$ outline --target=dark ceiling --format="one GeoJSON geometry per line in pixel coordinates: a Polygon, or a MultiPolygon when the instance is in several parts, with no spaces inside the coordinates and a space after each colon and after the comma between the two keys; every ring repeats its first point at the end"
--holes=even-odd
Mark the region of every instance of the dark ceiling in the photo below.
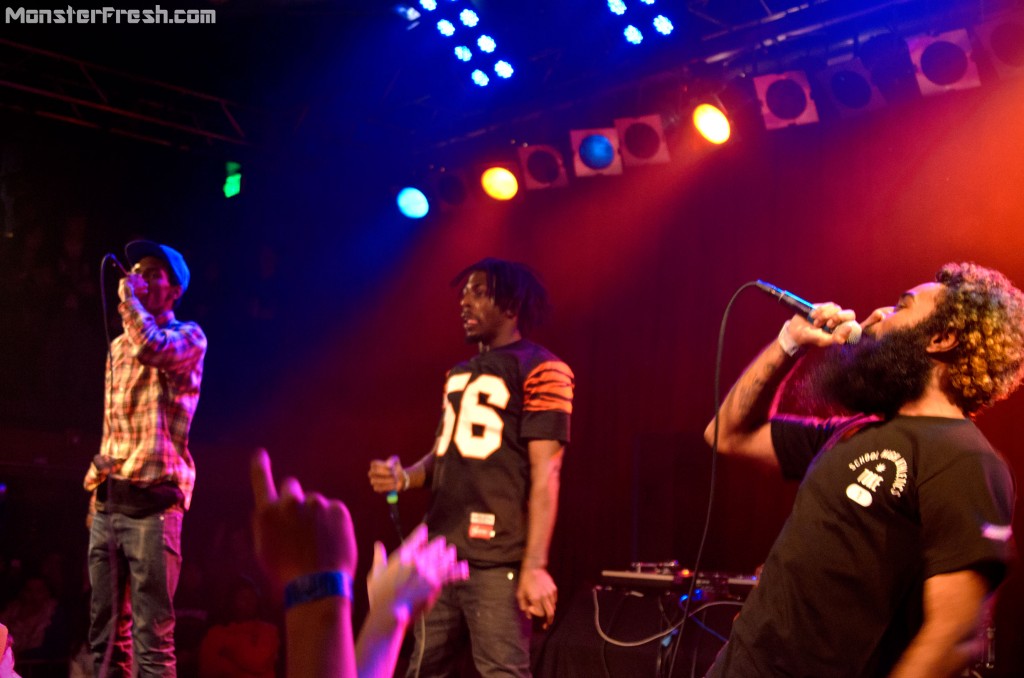
{"type": "MultiPolygon", "coordinates": [[[[610,13],[604,0],[479,0],[473,3],[484,25],[500,40],[517,72],[512,79],[481,88],[470,83],[467,67],[452,56],[452,42],[442,38],[427,15],[415,27],[395,12],[395,2],[358,3],[347,0],[195,0],[189,3],[163,2],[161,6],[216,9],[215,26],[73,25],[5,25],[0,54],[0,102],[8,110],[100,128],[185,148],[197,148],[188,138],[198,129],[205,144],[242,143],[260,148],[295,144],[313,148],[380,149],[407,156],[489,136],[533,133],[556,116],[569,116],[586,126],[588,118],[638,114],[666,108],[665,92],[696,82],[723,82],[729,78],[844,57],[878,34],[947,29],[1020,2],[949,0],[723,0],[657,1],[654,6],[673,20],[677,30],[668,38],[653,35],[637,48],[626,44],[621,32],[626,20],[610,13]],[[184,93],[121,76],[128,73],[186,89],[184,93]],[[105,68],[90,68],[52,56],[60,55],[105,68]],[[219,100],[196,99],[189,92],[209,94],[219,100]],[[129,121],[111,119],[128,110],[129,121]]],[[[438,0],[441,8],[472,4],[467,0],[438,0]]],[[[118,8],[149,8],[157,3],[121,2],[118,8]]]]}

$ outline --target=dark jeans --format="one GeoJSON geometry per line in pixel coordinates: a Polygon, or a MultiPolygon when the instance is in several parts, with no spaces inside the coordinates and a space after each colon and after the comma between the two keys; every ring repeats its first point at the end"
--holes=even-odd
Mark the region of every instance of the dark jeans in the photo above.
{"type": "Polygon", "coordinates": [[[180,540],[183,513],[178,507],[143,518],[133,518],[117,513],[96,513],[91,526],[88,556],[89,575],[92,588],[89,641],[97,678],[109,676],[130,678],[134,653],[137,676],[176,676],[173,636],[175,619],[172,603],[181,567],[180,540]],[[108,646],[114,642],[108,672],[100,673],[108,646]]]}
{"type": "Polygon", "coordinates": [[[467,581],[446,586],[432,610],[414,624],[414,649],[407,674],[407,678],[431,678],[456,675],[458,656],[468,639],[471,643],[472,654],[476,669],[485,678],[500,676],[529,677],[531,621],[519,610],[515,595],[519,576],[518,569],[509,567],[473,568],[467,581]]]}

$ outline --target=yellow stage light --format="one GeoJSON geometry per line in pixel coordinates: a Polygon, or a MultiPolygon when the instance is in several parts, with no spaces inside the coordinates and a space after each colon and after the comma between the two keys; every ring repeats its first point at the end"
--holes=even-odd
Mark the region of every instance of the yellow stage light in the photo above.
{"type": "Polygon", "coordinates": [[[483,172],[481,176],[481,184],[486,194],[494,199],[503,201],[512,199],[518,192],[518,182],[514,174],[509,170],[503,167],[491,167],[483,172]]]}
{"type": "Polygon", "coordinates": [[[705,139],[714,144],[723,144],[730,138],[731,130],[730,122],[724,112],[719,108],[711,104],[704,103],[697,106],[693,112],[693,124],[698,131],[705,139]]]}

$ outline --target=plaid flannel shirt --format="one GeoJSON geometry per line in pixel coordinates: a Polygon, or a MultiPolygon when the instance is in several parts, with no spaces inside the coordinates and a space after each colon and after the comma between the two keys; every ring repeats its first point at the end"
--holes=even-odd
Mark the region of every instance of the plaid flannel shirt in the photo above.
{"type": "MultiPolygon", "coordinates": [[[[207,340],[196,323],[176,321],[171,310],[155,318],[145,310],[137,299],[131,298],[118,306],[125,332],[113,341],[107,363],[105,418],[100,452],[123,464],[112,476],[143,486],[169,481],[175,482],[184,494],[185,510],[189,507],[195,479],[194,463],[188,448],[189,429],[198,402],[207,340]]],[[[91,464],[84,481],[84,488],[93,492],[107,476],[91,464]]]]}

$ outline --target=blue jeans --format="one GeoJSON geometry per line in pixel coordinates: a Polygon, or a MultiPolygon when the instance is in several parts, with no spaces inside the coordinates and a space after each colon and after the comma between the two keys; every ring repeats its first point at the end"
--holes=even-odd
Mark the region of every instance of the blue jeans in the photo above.
{"type": "Polygon", "coordinates": [[[131,677],[134,654],[137,676],[176,676],[173,635],[175,618],[172,603],[181,567],[180,540],[183,513],[178,507],[137,520],[118,513],[96,513],[91,526],[88,556],[89,577],[92,588],[89,640],[96,676],[131,677]],[[107,647],[112,643],[111,660],[106,674],[101,673],[107,647]]]}
{"type": "Polygon", "coordinates": [[[431,678],[456,675],[458,656],[468,639],[471,643],[473,661],[478,672],[485,678],[508,676],[526,678],[530,677],[529,652],[532,623],[519,608],[515,597],[519,576],[518,569],[509,567],[478,568],[471,566],[469,580],[445,586],[431,612],[414,622],[414,648],[406,678],[431,678]]]}

